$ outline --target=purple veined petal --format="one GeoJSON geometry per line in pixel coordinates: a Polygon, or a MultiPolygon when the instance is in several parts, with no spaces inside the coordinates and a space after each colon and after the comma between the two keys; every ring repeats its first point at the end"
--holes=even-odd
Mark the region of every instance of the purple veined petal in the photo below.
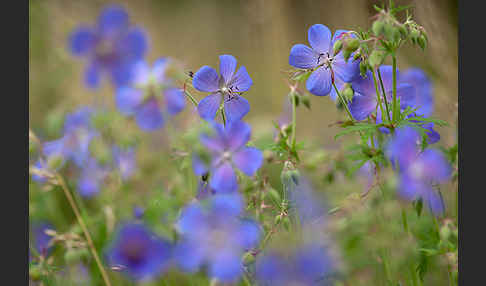
{"type": "Polygon", "coordinates": [[[220,73],[223,78],[226,85],[232,80],[233,76],[234,73],[236,69],[237,61],[234,56],[230,55],[222,55],[219,57],[220,63],[220,73]]]}
{"type": "Polygon", "coordinates": [[[240,228],[238,232],[238,237],[241,241],[241,245],[243,246],[245,250],[253,247],[256,246],[259,241],[261,233],[261,229],[260,228],[256,222],[252,220],[242,220],[240,228]]]}
{"type": "Polygon", "coordinates": [[[165,73],[169,64],[169,60],[166,58],[160,58],[154,62],[152,70],[152,76],[155,78],[156,82],[160,84],[164,83],[165,79],[165,73]]]}
{"type": "Polygon", "coordinates": [[[145,86],[149,84],[150,76],[151,74],[150,69],[147,63],[146,62],[141,60],[134,64],[133,69],[133,85],[138,86],[138,85],[143,86],[145,86]]]}
{"type": "MultiPolygon", "coordinates": [[[[414,107],[415,101],[415,88],[411,85],[406,83],[402,83],[397,86],[397,98],[400,98],[400,106],[403,110],[407,107],[414,107]]],[[[387,96],[391,101],[392,99],[392,92],[387,92],[387,96]]]]}
{"type": "Polygon", "coordinates": [[[130,60],[141,60],[147,51],[148,49],[148,42],[147,37],[145,33],[141,28],[135,27],[130,30],[118,44],[117,48],[123,56],[130,60]]]}
{"type": "Polygon", "coordinates": [[[199,176],[206,174],[208,171],[208,167],[197,154],[194,154],[192,157],[192,165],[194,173],[199,176]]]}
{"type": "Polygon", "coordinates": [[[376,98],[372,96],[369,96],[355,95],[352,100],[349,106],[350,111],[353,117],[354,118],[359,121],[366,119],[371,113],[375,111],[376,107],[376,98]]]}
{"type": "Polygon", "coordinates": [[[225,130],[225,137],[227,148],[231,151],[237,151],[242,147],[250,140],[251,132],[251,127],[246,123],[242,121],[231,121],[227,126],[225,130]]]}
{"type": "Polygon", "coordinates": [[[240,92],[244,92],[248,90],[249,90],[253,83],[251,78],[248,73],[245,67],[246,66],[241,66],[233,77],[229,85],[233,87],[233,91],[240,92]]]}
{"type": "Polygon", "coordinates": [[[119,33],[124,29],[128,27],[129,22],[129,18],[127,13],[123,7],[119,5],[113,4],[104,9],[103,10],[98,19],[98,27],[101,33],[105,37],[112,37],[119,33]]]}
{"type": "Polygon", "coordinates": [[[353,80],[351,84],[353,89],[355,93],[356,94],[376,97],[376,91],[373,80],[372,73],[369,71],[366,72],[366,77],[358,76],[353,80]]]}
{"type": "Polygon", "coordinates": [[[418,107],[416,113],[423,116],[430,116],[433,111],[434,107],[434,101],[432,95],[432,85],[429,79],[425,73],[420,69],[416,68],[411,68],[404,72],[400,77],[400,82],[408,83],[415,87],[415,102],[413,105],[414,107],[418,107]]]}
{"type": "Polygon", "coordinates": [[[79,27],[71,34],[69,39],[70,45],[70,50],[72,54],[78,56],[82,56],[88,54],[93,51],[97,41],[96,35],[93,29],[89,27],[79,27]]]}
{"type": "Polygon", "coordinates": [[[116,105],[120,112],[125,115],[133,115],[136,111],[139,106],[143,101],[143,91],[141,90],[129,87],[121,87],[117,89],[115,99],[116,105]]]}
{"type": "Polygon", "coordinates": [[[193,79],[193,87],[199,91],[206,92],[215,92],[218,90],[219,86],[219,78],[218,74],[214,68],[207,66],[203,66],[194,74],[193,79]]]}
{"type": "Polygon", "coordinates": [[[359,67],[360,61],[358,60],[353,61],[352,57],[346,62],[341,52],[334,59],[332,66],[335,73],[336,77],[341,79],[345,82],[350,82],[359,77],[360,76],[360,72],[359,67]]]}
{"type": "Polygon", "coordinates": [[[445,207],[444,202],[441,196],[436,192],[432,189],[429,189],[423,196],[423,198],[434,215],[439,216],[443,214],[445,210],[445,207]]]}
{"type": "Polygon", "coordinates": [[[209,270],[210,276],[219,280],[224,283],[229,282],[233,282],[237,280],[241,276],[243,268],[241,262],[240,253],[226,250],[217,254],[211,262],[209,266],[209,270]]]}
{"type": "Polygon", "coordinates": [[[84,74],[84,81],[87,87],[91,88],[92,89],[96,89],[99,87],[100,83],[100,74],[101,72],[99,67],[97,63],[95,62],[91,62],[86,68],[84,74]]]}
{"type": "Polygon", "coordinates": [[[295,44],[291,49],[289,57],[289,64],[292,66],[303,69],[311,69],[316,67],[318,62],[319,54],[307,46],[302,44],[295,44]]]}
{"type": "Polygon", "coordinates": [[[233,168],[229,162],[225,162],[217,168],[211,176],[210,181],[210,187],[214,189],[219,192],[232,192],[237,190],[238,188],[236,175],[233,168]]]}
{"type": "Polygon", "coordinates": [[[150,132],[162,127],[164,123],[164,119],[160,110],[160,106],[155,98],[151,98],[140,106],[136,113],[136,121],[139,126],[142,130],[148,131],[150,132]]]}
{"type": "Polygon", "coordinates": [[[331,92],[332,86],[331,75],[331,71],[323,67],[321,67],[312,72],[306,83],[306,88],[313,94],[319,96],[327,96],[331,92]]]}
{"type": "Polygon", "coordinates": [[[199,103],[197,107],[200,117],[206,120],[213,120],[221,104],[222,97],[220,93],[216,92],[209,95],[202,99],[199,103]]]}
{"type": "Polygon", "coordinates": [[[248,101],[244,98],[241,96],[235,96],[229,100],[225,100],[224,105],[224,111],[226,115],[228,122],[232,122],[237,121],[244,117],[250,110],[250,106],[248,101]]]}
{"type": "Polygon", "coordinates": [[[320,24],[316,24],[312,26],[311,26],[308,31],[308,39],[309,43],[313,49],[319,53],[324,53],[324,54],[330,51],[331,47],[331,33],[329,29],[324,25],[320,24]]]}
{"type": "Polygon", "coordinates": [[[235,165],[239,169],[244,173],[249,176],[251,176],[260,168],[263,161],[263,155],[261,151],[253,147],[245,147],[240,150],[234,154],[232,158],[235,165]]]}
{"type": "MultiPolygon", "coordinates": [[[[341,94],[344,87],[345,83],[345,82],[338,77],[335,78],[335,83],[336,87],[339,91],[341,94]]],[[[334,101],[339,98],[338,97],[337,94],[334,88],[332,88],[330,94],[329,93],[330,98],[334,101]]]]}
{"type": "Polygon", "coordinates": [[[183,90],[176,88],[170,88],[166,90],[165,89],[164,93],[167,104],[167,110],[170,115],[174,115],[180,112],[184,109],[185,105],[185,98],[183,92],[183,90]]]}

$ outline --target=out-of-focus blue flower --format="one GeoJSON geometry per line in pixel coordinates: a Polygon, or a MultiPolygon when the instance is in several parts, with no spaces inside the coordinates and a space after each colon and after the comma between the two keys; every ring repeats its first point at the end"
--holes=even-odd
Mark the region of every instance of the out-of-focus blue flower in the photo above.
{"type": "Polygon", "coordinates": [[[315,244],[307,244],[296,249],[289,255],[284,255],[274,251],[265,254],[256,261],[256,276],[261,286],[286,285],[295,285],[310,286],[327,285],[325,281],[329,281],[329,274],[333,272],[332,261],[326,252],[325,248],[315,244]]]}
{"type": "Polygon", "coordinates": [[[208,274],[211,278],[216,278],[222,282],[234,282],[241,276],[243,268],[241,259],[244,252],[256,246],[260,238],[261,230],[257,223],[253,220],[239,218],[243,213],[243,200],[237,193],[226,195],[215,195],[205,202],[193,202],[184,209],[176,226],[181,234],[181,240],[175,251],[175,259],[184,271],[195,272],[203,265],[207,266],[208,274]]]}
{"type": "Polygon", "coordinates": [[[224,111],[228,121],[235,121],[239,120],[249,112],[250,108],[249,102],[241,96],[241,93],[246,92],[251,86],[253,82],[244,66],[241,66],[235,74],[237,60],[231,55],[221,55],[219,68],[220,76],[213,67],[205,66],[201,67],[194,75],[193,80],[193,85],[196,90],[203,92],[209,92],[210,94],[199,102],[198,106],[198,110],[200,117],[206,120],[213,120],[220,106],[222,101],[224,101],[224,111]]]}
{"type": "MultiPolygon", "coordinates": [[[[40,172],[48,172],[48,169],[45,162],[41,162],[41,160],[38,160],[34,165],[35,168],[40,172]]],[[[40,174],[32,174],[32,180],[33,180],[39,183],[45,183],[47,180],[48,179],[44,176],[40,174]]]]}
{"type": "MultiPolygon", "coordinates": [[[[331,32],[325,25],[319,24],[315,24],[308,29],[308,40],[311,47],[301,44],[294,45],[291,49],[289,59],[289,64],[295,67],[303,69],[315,69],[306,82],[306,87],[312,94],[320,96],[325,96],[331,93],[332,87],[333,74],[335,75],[334,80],[338,79],[337,83],[346,82],[350,82],[359,76],[359,61],[345,60],[341,51],[333,57],[333,46],[336,40],[342,37],[344,33],[349,32],[344,30],[337,30],[331,40],[331,32]]],[[[331,95],[335,98],[335,92],[331,95]]]]}
{"type": "Polygon", "coordinates": [[[259,169],[263,161],[263,155],[261,151],[256,148],[244,146],[249,141],[251,134],[251,129],[249,125],[242,121],[235,122],[231,122],[225,127],[221,124],[213,122],[212,124],[214,131],[214,136],[202,135],[200,139],[203,146],[206,147],[211,154],[211,161],[208,166],[197,156],[193,156],[193,169],[197,175],[204,175],[210,172],[209,187],[219,192],[231,192],[236,191],[238,187],[236,173],[235,175],[234,166],[250,177],[259,169]]]}
{"type": "Polygon", "coordinates": [[[82,25],[75,29],[70,36],[69,43],[69,49],[73,55],[87,59],[87,65],[85,71],[85,82],[88,87],[93,88],[99,87],[101,78],[105,74],[111,78],[112,83],[116,86],[128,83],[132,77],[132,71],[134,63],[143,58],[148,48],[148,44],[145,34],[141,28],[133,27],[129,22],[129,17],[124,8],[118,5],[111,5],[102,10],[95,26],[82,25]]]}
{"type": "Polygon", "coordinates": [[[80,195],[86,198],[90,198],[98,194],[105,179],[109,173],[109,168],[105,166],[101,166],[94,158],[89,158],[86,163],[83,167],[78,182],[77,188],[80,195]]]}
{"type": "MultiPolygon", "coordinates": [[[[353,117],[357,120],[364,120],[373,112],[377,110],[377,98],[372,73],[371,71],[367,71],[366,78],[359,77],[352,82],[352,88],[354,91],[354,96],[349,106],[350,111],[353,117]]],[[[400,98],[400,107],[403,109],[409,106],[413,107],[415,102],[415,92],[414,88],[411,84],[399,82],[397,85],[397,98],[400,98]]],[[[388,65],[383,65],[379,67],[387,100],[391,107],[393,97],[393,67],[388,65]]],[[[382,107],[386,113],[383,96],[382,94],[382,107]]],[[[380,85],[379,90],[381,95],[382,90],[380,85]]],[[[399,78],[399,73],[397,69],[397,78],[399,78]]],[[[380,113],[380,119],[381,117],[381,111],[379,107],[380,113]]]]}
{"type": "Polygon", "coordinates": [[[410,68],[401,74],[399,81],[405,83],[412,85],[415,89],[414,102],[410,105],[415,108],[419,108],[414,112],[418,115],[426,117],[430,116],[432,113],[434,108],[433,91],[431,82],[425,73],[421,69],[417,68],[410,68]]]}
{"type": "Polygon", "coordinates": [[[134,206],[133,209],[133,214],[136,219],[141,219],[143,216],[145,211],[142,207],[138,206],[134,206]]]}
{"type": "Polygon", "coordinates": [[[388,145],[387,150],[387,154],[390,160],[398,162],[400,177],[399,194],[406,199],[411,200],[422,198],[436,215],[444,212],[444,205],[441,197],[433,188],[433,184],[438,184],[446,182],[450,178],[451,168],[444,156],[440,152],[433,149],[427,149],[423,152],[419,152],[420,136],[417,131],[410,127],[405,127],[396,131],[394,136],[388,145]]]}
{"type": "Polygon", "coordinates": [[[207,181],[203,181],[201,178],[198,182],[198,189],[196,197],[199,200],[203,200],[207,198],[212,195],[216,195],[216,191],[209,186],[209,182],[207,181]]]}
{"type": "Polygon", "coordinates": [[[52,237],[46,234],[45,230],[55,230],[54,226],[48,222],[43,221],[39,222],[33,224],[31,228],[31,233],[32,243],[39,255],[46,257],[50,254],[52,250],[52,246],[49,245],[50,240],[51,242],[52,237]]]}
{"type": "Polygon", "coordinates": [[[136,169],[136,165],[135,150],[131,148],[124,150],[117,146],[113,146],[112,150],[114,161],[115,168],[119,170],[122,180],[126,180],[130,178],[134,173],[136,169]]]}
{"type": "Polygon", "coordinates": [[[48,161],[55,158],[59,158],[64,161],[73,160],[76,165],[82,167],[89,156],[89,145],[92,139],[98,134],[91,121],[92,116],[94,112],[90,107],[80,107],[74,112],[66,116],[63,132],[64,132],[63,136],[59,139],[47,142],[44,143],[43,148],[44,155],[46,156],[48,161]]]}
{"type": "Polygon", "coordinates": [[[107,252],[106,256],[108,263],[112,269],[120,270],[136,281],[149,280],[157,276],[167,269],[170,260],[172,256],[172,245],[166,240],[157,236],[148,229],[145,225],[136,223],[125,223],[118,231],[115,238],[107,252]]]}
{"type": "Polygon", "coordinates": [[[138,62],[134,69],[135,76],[131,85],[125,85],[118,88],[116,95],[116,104],[121,113],[127,116],[134,116],[138,125],[142,130],[149,131],[153,131],[162,127],[164,123],[165,117],[164,112],[172,116],[182,111],[185,106],[185,98],[182,90],[177,88],[172,87],[171,82],[167,79],[165,74],[168,64],[168,59],[162,58],[154,62],[152,69],[143,61],[138,62]]]}
{"type": "Polygon", "coordinates": [[[289,199],[291,206],[291,213],[295,210],[300,220],[300,226],[308,226],[312,229],[317,225],[323,225],[327,213],[326,208],[323,202],[318,197],[312,187],[311,184],[306,177],[300,176],[296,185],[295,188],[291,188],[289,195],[289,199]]]}

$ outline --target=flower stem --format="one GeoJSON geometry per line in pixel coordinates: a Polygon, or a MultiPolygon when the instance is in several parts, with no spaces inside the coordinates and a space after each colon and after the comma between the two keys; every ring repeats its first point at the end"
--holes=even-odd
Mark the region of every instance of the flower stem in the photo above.
{"type": "MultiPolygon", "coordinates": [[[[375,88],[376,92],[376,95],[379,106],[382,116],[382,122],[383,120],[383,116],[384,112],[381,99],[381,96],[378,85],[376,78],[376,70],[377,69],[373,68],[373,74],[372,72],[374,83],[375,88]]],[[[385,94],[384,95],[385,97],[385,94]]]]}
{"type": "Polygon", "coordinates": [[[396,72],[397,67],[396,58],[394,54],[392,56],[393,80],[393,105],[392,109],[393,115],[393,122],[396,122],[399,110],[398,112],[398,108],[399,109],[397,105],[398,105],[397,100],[397,70],[396,72]]]}
{"type": "Polygon", "coordinates": [[[377,69],[378,78],[380,83],[381,89],[384,96],[383,97],[385,105],[387,116],[388,120],[391,122],[389,107],[388,101],[386,95],[385,88],[384,90],[384,85],[382,80],[381,73],[379,69],[377,69]]]}
{"type": "Polygon", "coordinates": [[[226,119],[224,111],[224,107],[220,109],[221,115],[221,117],[223,122],[224,128],[226,125],[226,119]]]}
{"type": "Polygon", "coordinates": [[[341,102],[341,103],[345,109],[350,118],[350,119],[353,123],[354,121],[353,117],[346,102],[340,93],[336,86],[334,82],[332,82],[332,84],[341,102]]]}
{"type": "Polygon", "coordinates": [[[292,120],[291,139],[291,147],[295,152],[296,138],[296,95],[292,93],[291,92],[292,110],[292,120]]]}
{"type": "Polygon", "coordinates": [[[63,178],[60,174],[56,173],[56,177],[57,181],[63,190],[65,195],[69,202],[73,211],[74,212],[79,224],[80,225],[85,236],[89,247],[100,271],[103,279],[106,285],[111,286],[111,283],[98,255],[90,234],[83,219],[77,206],[63,178]]]}
{"type": "Polygon", "coordinates": [[[184,90],[184,94],[189,98],[196,108],[197,108],[198,104],[197,100],[186,90],[184,90]]]}

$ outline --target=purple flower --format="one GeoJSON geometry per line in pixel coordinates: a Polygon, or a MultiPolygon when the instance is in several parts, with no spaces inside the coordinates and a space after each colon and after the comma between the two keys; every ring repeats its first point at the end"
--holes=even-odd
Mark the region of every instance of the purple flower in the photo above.
{"type": "Polygon", "coordinates": [[[403,73],[400,77],[400,82],[407,83],[413,86],[415,91],[414,101],[410,104],[415,108],[418,108],[415,113],[420,116],[428,117],[432,114],[434,107],[434,102],[432,94],[433,92],[431,83],[429,79],[425,73],[421,69],[417,68],[410,68],[403,73]]]}
{"type": "Polygon", "coordinates": [[[152,69],[144,62],[138,62],[134,69],[135,77],[131,85],[125,85],[118,88],[116,95],[116,104],[121,113],[127,116],[134,116],[138,125],[142,130],[149,131],[153,131],[162,127],[165,120],[164,112],[172,116],[182,111],[185,106],[185,98],[182,90],[177,88],[172,87],[172,85],[165,75],[168,64],[167,59],[161,58],[154,62],[152,69]]]}
{"type": "Polygon", "coordinates": [[[141,219],[143,216],[145,212],[144,208],[143,208],[139,206],[134,206],[133,209],[133,214],[136,219],[141,219]]]}
{"type": "Polygon", "coordinates": [[[327,212],[324,204],[319,198],[316,194],[307,178],[303,176],[300,176],[296,185],[295,188],[290,188],[289,196],[290,206],[291,206],[290,213],[296,212],[300,221],[301,226],[307,227],[314,228],[318,225],[322,225],[325,221],[326,216],[327,212]]]}
{"type": "Polygon", "coordinates": [[[112,150],[114,161],[115,167],[120,173],[122,180],[126,180],[130,178],[134,173],[136,169],[136,163],[135,152],[133,148],[130,148],[126,150],[122,150],[119,146],[113,146],[112,150]]]}
{"type": "Polygon", "coordinates": [[[47,257],[51,252],[52,248],[49,244],[52,238],[52,237],[46,234],[45,230],[55,230],[52,224],[48,222],[43,221],[39,222],[33,224],[31,228],[31,236],[33,245],[40,256],[47,257]]]}
{"type": "Polygon", "coordinates": [[[332,38],[330,30],[325,26],[321,24],[315,24],[308,29],[308,40],[311,47],[301,44],[294,45],[291,49],[289,59],[289,64],[295,67],[303,69],[315,69],[306,82],[306,87],[312,94],[320,96],[325,96],[331,93],[332,87],[332,82],[333,78],[346,82],[350,82],[359,75],[359,61],[345,60],[341,52],[333,57],[333,46],[335,41],[342,37],[342,34],[348,32],[344,30],[337,30],[332,38]]]}
{"type": "Polygon", "coordinates": [[[290,255],[284,255],[276,251],[272,251],[267,253],[257,260],[256,265],[256,276],[261,286],[282,285],[297,285],[308,286],[327,285],[324,281],[328,281],[333,270],[331,260],[324,248],[315,244],[310,244],[301,246],[293,251],[290,255]]]}
{"type": "MultiPolygon", "coordinates": [[[[366,78],[359,77],[352,82],[352,88],[354,91],[354,96],[349,106],[350,111],[353,117],[357,120],[364,120],[373,112],[377,110],[377,99],[372,73],[371,71],[367,71],[366,78]]],[[[400,98],[400,107],[403,109],[409,106],[413,107],[415,99],[415,91],[413,86],[407,83],[397,83],[397,97],[400,98]]],[[[391,108],[393,96],[393,68],[388,65],[379,66],[379,70],[381,74],[387,100],[391,108]]],[[[382,96],[382,103],[383,109],[386,113],[384,100],[382,96]]],[[[399,78],[399,74],[397,69],[397,78],[399,78]]],[[[380,95],[381,93],[381,86],[379,86],[380,95]]],[[[381,113],[379,106],[378,109],[381,113]]],[[[378,79],[377,82],[379,84],[378,79]]]]}
{"type": "Polygon", "coordinates": [[[110,5],[103,10],[100,15],[95,26],[81,25],[71,34],[69,41],[69,48],[72,54],[76,56],[85,58],[88,62],[85,71],[85,82],[88,87],[93,88],[99,87],[101,75],[107,74],[111,79],[112,83],[116,86],[128,83],[131,80],[133,64],[137,61],[143,58],[148,48],[147,39],[142,29],[130,25],[127,12],[120,5],[110,5]]]}
{"type": "Polygon", "coordinates": [[[399,194],[404,198],[410,200],[421,198],[424,200],[435,214],[439,214],[444,211],[444,207],[442,199],[433,188],[433,184],[438,184],[446,182],[449,178],[451,173],[451,167],[443,155],[439,152],[433,149],[427,149],[422,152],[419,151],[420,137],[419,133],[411,127],[407,127],[397,130],[394,137],[387,146],[387,156],[393,161],[397,161],[399,168],[400,181],[399,188],[399,194]]]}
{"type": "Polygon", "coordinates": [[[202,266],[207,266],[208,274],[211,278],[216,278],[222,282],[234,282],[241,276],[243,268],[241,260],[244,252],[257,245],[261,232],[260,228],[254,220],[238,218],[243,214],[243,199],[237,194],[219,195],[213,196],[204,204],[197,202],[192,203],[184,209],[176,226],[181,234],[181,240],[175,251],[175,258],[181,268],[186,271],[195,272],[202,266]]]}
{"type": "Polygon", "coordinates": [[[210,152],[211,156],[210,162],[207,164],[197,156],[193,156],[193,168],[197,176],[210,173],[209,187],[218,192],[231,192],[236,191],[238,187],[236,175],[234,169],[236,167],[246,175],[251,176],[259,169],[263,161],[263,155],[261,151],[253,147],[248,147],[244,145],[249,141],[251,134],[251,130],[249,125],[241,121],[230,122],[226,127],[217,123],[212,124],[214,131],[214,136],[202,135],[200,139],[203,146],[210,152]]]}
{"type": "Polygon", "coordinates": [[[244,66],[241,66],[235,74],[237,60],[231,55],[220,55],[220,68],[219,66],[220,76],[213,67],[205,66],[201,67],[194,75],[193,80],[193,85],[196,90],[203,92],[209,92],[210,94],[199,102],[198,109],[200,117],[206,120],[213,120],[223,100],[224,104],[224,110],[226,117],[230,122],[239,120],[249,112],[250,108],[248,101],[240,95],[251,87],[253,82],[244,66]]]}
{"type": "Polygon", "coordinates": [[[98,194],[105,179],[109,173],[109,169],[104,166],[100,166],[98,162],[93,158],[89,158],[86,163],[81,172],[77,187],[80,195],[86,198],[90,198],[98,194]]]}
{"type": "Polygon", "coordinates": [[[115,238],[106,254],[108,263],[112,268],[123,272],[133,279],[139,281],[144,280],[144,281],[152,279],[167,269],[171,256],[172,248],[170,243],[166,240],[157,236],[148,229],[145,225],[136,223],[125,223],[118,231],[115,238]]]}

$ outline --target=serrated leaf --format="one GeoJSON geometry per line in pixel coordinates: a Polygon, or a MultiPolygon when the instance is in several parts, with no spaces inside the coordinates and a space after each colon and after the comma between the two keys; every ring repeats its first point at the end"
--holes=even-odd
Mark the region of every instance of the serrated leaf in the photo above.
{"type": "Polygon", "coordinates": [[[406,119],[409,121],[416,121],[427,122],[431,122],[440,126],[447,126],[449,125],[446,121],[438,119],[431,118],[427,118],[418,116],[414,117],[413,117],[406,119]]]}
{"type": "Polygon", "coordinates": [[[335,135],[334,140],[344,135],[349,134],[355,132],[375,130],[379,127],[378,126],[374,124],[361,123],[357,123],[352,126],[347,127],[343,130],[339,132],[335,135]]]}

